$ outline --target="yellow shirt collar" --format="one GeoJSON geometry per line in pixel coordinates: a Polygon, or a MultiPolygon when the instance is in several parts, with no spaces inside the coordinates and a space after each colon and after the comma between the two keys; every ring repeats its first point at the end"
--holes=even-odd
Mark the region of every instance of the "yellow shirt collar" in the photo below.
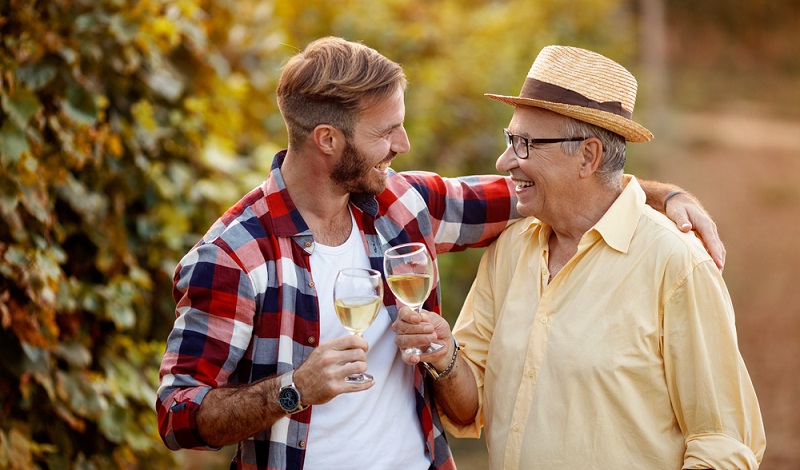
{"type": "MultiPolygon", "coordinates": [[[[626,254],[645,205],[646,196],[634,175],[625,174],[622,181],[623,191],[603,216],[584,236],[596,232],[611,248],[626,254]]],[[[550,236],[551,228],[546,224],[534,217],[529,217],[526,221],[520,224],[520,233],[531,231],[531,236],[538,235],[543,246],[547,246],[546,240],[550,236]]]]}

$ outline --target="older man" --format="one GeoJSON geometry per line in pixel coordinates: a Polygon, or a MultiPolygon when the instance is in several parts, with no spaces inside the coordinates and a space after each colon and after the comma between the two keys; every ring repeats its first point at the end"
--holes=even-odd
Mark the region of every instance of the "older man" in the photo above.
{"type": "MultiPolygon", "coordinates": [[[[518,97],[487,95],[516,107],[505,136],[508,148],[497,160],[498,171],[508,172],[516,184],[517,210],[526,218],[506,230],[484,255],[476,279],[452,333],[439,316],[416,315],[404,308],[394,326],[401,349],[437,337],[448,340],[449,348],[425,359],[446,426],[457,436],[478,436],[484,427],[492,469],[654,468],[665,469],[728,468],[757,468],[765,450],[765,435],[756,395],[737,346],[732,303],[720,273],[698,239],[677,229],[668,219],[645,204],[645,194],[635,177],[623,175],[626,141],[646,142],[653,134],[632,120],[637,85],[633,76],[620,65],[596,53],[572,47],[549,46],[538,55],[518,97]]],[[[418,355],[405,358],[416,364],[418,355]]]]}

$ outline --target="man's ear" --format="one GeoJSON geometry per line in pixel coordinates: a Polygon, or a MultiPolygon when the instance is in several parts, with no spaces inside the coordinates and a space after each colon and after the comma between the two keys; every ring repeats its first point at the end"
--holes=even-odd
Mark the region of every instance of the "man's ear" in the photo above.
{"type": "Polygon", "coordinates": [[[579,172],[581,178],[587,178],[596,172],[602,162],[603,148],[602,142],[597,137],[590,137],[582,142],[581,147],[580,154],[582,158],[580,173],[579,172]]]}
{"type": "Polygon", "coordinates": [[[313,129],[309,137],[309,139],[320,152],[326,154],[335,154],[339,153],[344,149],[345,139],[344,134],[336,127],[326,124],[320,124],[313,129]]]}

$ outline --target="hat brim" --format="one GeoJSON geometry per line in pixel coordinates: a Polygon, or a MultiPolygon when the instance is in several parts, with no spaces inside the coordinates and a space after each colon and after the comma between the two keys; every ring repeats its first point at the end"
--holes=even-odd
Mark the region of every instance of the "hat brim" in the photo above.
{"type": "Polygon", "coordinates": [[[514,106],[528,106],[542,108],[585,122],[598,126],[623,136],[627,141],[640,143],[652,140],[653,134],[646,128],[631,120],[615,114],[600,110],[580,106],[520,97],[516,97],[492,94],[483,95],[495,100],[514,106]]]}

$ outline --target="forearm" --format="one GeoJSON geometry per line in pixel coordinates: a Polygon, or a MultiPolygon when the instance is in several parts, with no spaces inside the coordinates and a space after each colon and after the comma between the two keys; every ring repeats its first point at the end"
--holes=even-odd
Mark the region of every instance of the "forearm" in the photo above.
{"type": "Polygon", "coordinates": [[[459,355],[450,374],[434,382],[434,395],[437,405],[450,419],[454,423],[460,425],[468,425],[473,422],[478,409],[478,390],[474,375],[464,359],[459,355]]]}
{"type": "Polygon", "coordinates": [[[223,387],[210,390],[202,402],[196,416],[196,425],[201,438],[210,446],[218,447],[232,444],[246,439],[271,426],[279,419],[288,415],[278,404],[278,394],[280,385],[279,378],[275,377],[259,381],[252,384],[238,387],[223,387]]]}

